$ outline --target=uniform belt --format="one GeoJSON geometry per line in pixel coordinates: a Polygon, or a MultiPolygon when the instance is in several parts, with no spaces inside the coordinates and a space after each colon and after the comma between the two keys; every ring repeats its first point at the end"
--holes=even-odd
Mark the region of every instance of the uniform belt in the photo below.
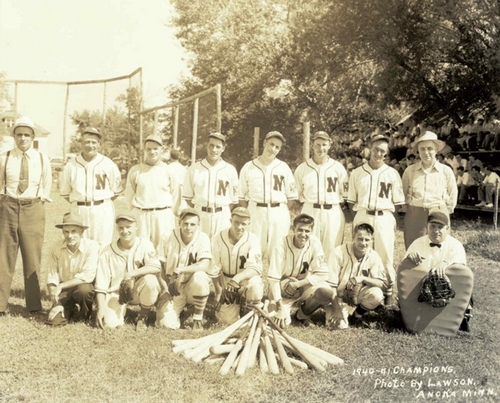
{"type": "Polygon", "coordinates": [[[95,201],[79,202],[78,200],[77,205],[80,206],[94,206],[102,204],[105,200],[97,200],[99,201],[95,201]]]}
{"type": "Polygon", "coordinates": [[[261,207],[269,207],[273,208],[275,207],[279,207],[281,203],[258,203],[260,202],[256,203],[256,206],[261,207]]]}
{"type": "Polygon", "coordinates": [[[384,211],[380,210],[379,211],[367,210],[366,213],[370,215],[376,216],[380,216],[384,214],[384,211]]]}
{"type": "Polygon", "coordinates": [[[158,207],[150,208],[146,208],[136,207],[139,209],[143,211],[155,211],[164,210],[170,208],[169,206],[164,206],[166,207],[158,207]]]}
{"type": "Polygon", "coordinates": [[[313,207],[319,209],[323,209],[328,210],[332,208],[334,206],[331,204],[320,204],[317,203],[313,204],[313,207]]]}
{"type": "Polygon", "coordinates": [[[222,211],[222,207],[206,207],[202,206],[201,209],[204,212],[213,213],[220,212],[222,211]]]}
{"type": "Polygon", "coordinates": [[[17,203],[15,204],[22,205],[29,205],[41,202],[41,198],[40,197],[34,198],[27,198],[21,199],[23,198],[17,198],[6,195],[3,196],[10,202],[17,203]]]}
{"type": "Polygon", "coordinates": [[[234,274],[228,274],[223,272],[224,277],[231,278],[232,278],[236,275],[234,274]]]}

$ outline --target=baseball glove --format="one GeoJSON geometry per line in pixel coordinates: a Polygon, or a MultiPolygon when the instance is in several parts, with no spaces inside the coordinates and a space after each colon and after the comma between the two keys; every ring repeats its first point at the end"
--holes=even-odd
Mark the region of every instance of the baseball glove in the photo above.
{"type": "Polygon", "coordinates": [[[347,289],[347,287],[344,291],[343,298],[343,302],[344,302],[349,305],[354,307],[359,305],[359,293],[362,288],[363,288],[364,284],[360,282],[354,285],[351,289],[347,289]]]}
{"type": "Polygon", "coordinates": [[[299,299],[302,294],[302,289],[300,288],[295,289],[289,284],[296,281],[299,281],[295,278],[293,277],[289,277],[284,279],[282,279],[280,284],[282,297],[288,299],[299,299]]]}
{"type": "Polygon", "coordinates": [[[182,276],[180,276],[176,273],[172,275],[167,276],[167,282],[168,290],[171,296],[179,296],[180,294],[180,290],[181,280],[182,276]]]}
{"type": "Polygon", "coordinates": [[[451,299],[455,297],[455,292],[452,288],[450,280],[446,275],[440,276],[434,272],[430,272],[423,280],[420,293],[418,300],[420,302],[428,302],[432,306],[436,308],[440,308],[444,307],[450,303],[451,299]]]}
{"type": "Polygon", "coordinates": [[[119,287],[119,304],[123,305],[133,300],[134,279],[133,281],[132,277],[131,279],[122,280],[119,287]]]}
{"type": "Polygon", "coordinates": [[[239,288],[240,290],[240,284],[235,281],[231,279],[223,290],[222,293],[221,299],[221,303],[230,304],[239,303],[240,301],[239,288]]]}

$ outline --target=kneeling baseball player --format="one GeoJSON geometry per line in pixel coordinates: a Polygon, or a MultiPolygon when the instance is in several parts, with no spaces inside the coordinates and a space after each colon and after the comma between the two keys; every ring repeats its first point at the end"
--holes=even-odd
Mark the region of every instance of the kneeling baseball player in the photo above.
{"type": "Polygon", "coordinates": [[[313,324],[309,316],[318,309],[329,304],[334,297],[335,290],[329,282],[329,272],[320,240],[312,234],[315,219],[306,214],[300,214],[293,220],[293,234],[282,238],[281,242],[272,249],[268,277],[271,297],[276,304],[275,322],[283,328],[291,324],[291,308],[296,302],[300,308],[296,311],[295,318],[304,325],[313,324]]]}
{"type": "Polygon", "coordinates": [[[261,276],[262,272],[261,251],[260,241],[257,236],[247,230],[250,223],[250,213],[246,208],[238,207],[231,212],[231,228],[222,231],[213,238],[212,249],[214,259],[213,264],[221,271],[217,281],[221,284],[222,295],[215,298],[220,304],[216,313],[216,317],[219,321],[230,324],[239,319],[241,304],[244,300],[249,305],[259,304],[263,298],[264,288],[261,276]]]}
{"type": "Polygon", "coordinates": [[[140,305],[140,310],[136,322],[136,329],[144,329],[147,325],[147,317],[157,300],[160,292],[160,287],[157,276],[160,272],[161,266],[154,247],[150,240],[137,237],[137,225],[135,217],[130,213],[117,214],[115,221],[119,236],[117,240],[103,249],[100,256],[95,283],[95,289],[97,296],[97,308],[96,325],[100,328],[108,327],[113,328],[123,325],[127,304],[134,305],[140,305]]]}
{"type": "Polygon", "coordinates": [[[99,252],[99,242],[83,237],[83,233],[88,227],[83,225],[81,216],[76,213],[65,213],[61,224],[55,226],[61,229],[64,239],[55,241],[50,254],[47,281],[47,286],[53,305],[48,316],[47,325],[56,326],[65,325],[68,320],[77,321],[81,319],[87,321],[90,317],[95,294],[93,284],[96,274],[99,252]]]}
{"type": "Polygon", "coordinates": [[[194,306],[193,329],[198,330],[203,328],[202,323],[204,312],[210,291],[210,285],[211,277],[215,277],[219,273],[211,274],[211,264],[212,256],[210,240],[208,235],[200,231],[200,215],[197,209],[189,208],[182,211],[179,216],[180,228],[176,228],[168,237],[163,238],[157,248],[159,256],[163,266],[160,281],[162,294],[157,304],[157,311],[156,326],[172,329],[180,329],[180,314],[188,304],[194,306]]]}
{"type": "Polygon", "coordinates": [[[328,261],[331,276],[330,280],[337,289],[336,296],[325,310],[327,323],[333,329],[343,329],[348,328],[350,324],[357,327],[368,326],[362,319],[365,313],[378,307],[384,300],[383,289],[386,283],[385,270],[381,258],[370,246],[373,239],[374,229],[370,224],[362,222],[355,226],[353,233],[353,241],[339,246],[335,248],[328,261]],[[349,317],[349,307],[355,308],[353,314],[349,317]]]}

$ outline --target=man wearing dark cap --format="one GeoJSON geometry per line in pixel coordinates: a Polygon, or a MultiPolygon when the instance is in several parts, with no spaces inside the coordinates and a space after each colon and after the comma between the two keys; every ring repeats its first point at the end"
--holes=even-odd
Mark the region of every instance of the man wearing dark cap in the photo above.
{"type": "Polygon", "coordinates": [[[396,221],[394,214],[405,202],[400,175],[395,169],[385,164],[384,159],[387,155],[389,150],[388,146],[389,138],[384,134],[377,133],[370,137],[370,154],[369,161],[356,169],[351,174],[349,183],[348,202],[356,214],[353,221],[354,228],[360,222],[367,222],[374,228],[373,241],[373,247],[383,261],[385,269],[386,285],[384,283],[385,305],[389,306],[395,302],[392,297],[393,291],[393,286],[396,276],[394,266],[394,251],[396,227],[396,221]]]}
{"type": "Polygon", "coordinates": [[[35,123],[28,117],[19,117],[11,130],[17,147],[0,156],[0,315],[4,315],[6,311],[16,264],[19,249],[21,249],[24,277],[26,309],[32,313],[41,310],[41,297],[39,281],[45,223],[44,201],[51,201],[50,196],[52,177],[49,159],[44,155],[33,148],[32,144],[35,137],[35,123]]]}
{"type": "Polygon", "coordinates": [[[282,238],[288,234],[290,227],[290,214],[289,209],[298,197],[293,174],[288,164],[276,158],[285,141],[284,135],[276,131],[272,131],[267,134],[263,143],[263,150],[260,156],[246,163],[240,171],[240,186],[239,199],[242,206],[249,209],[252,219],[249,230],[254,233],[260,238],[263,255],[268,258],[272,249],[282,238]]]}
{"type": "Polygon", "coordinates": [[[160,263],[153,245],[148,239],[136,237],[137,223],[134,215],[128,212],[116,214],[115,222],[119,238],[111,244],[107,245],[100,254],[95,283],[95,288],[97,303],[96,325],[100,328],[108,327],[115,328],[124,324],[127,303],[120,304],[119,297],[120,284],[124,280],[133,280],[133,299],[128,304],[141,306],[135,325],[137,330],[144,329],[147,325],[148,315],[159,297],[160,287],[157,275],[160,273],[160,263]]]}
{"type": "Polygon", "coordinates": [[[136,218],[138,226],[137,236],[151,240],[156,249],[163,234],[169,234],[175,226],[175,217],[180,201],[180,184],[172,168],[162,161],[163,142],[160,136],[150,135],[144,141],[144,162],[132,167],[128,173],[125,194],[125,199],[129,205],[129,208],[136,218]]]}
{"type": "Polygon", "coordinates": [[[348,178],[347,173],[342,164],[329,157],[329,152],[331,145],[331,139],[325,131],[317,131],[312,137],[312,158],[308,159],[297,167],[294,174],[299,200],[303,205],[301,212],[312,216],[315,220],[314,235],[320,239],[327,259],[331,251],[343,241],[345,219],[342,207],[347,196],[348,178]]]}
{"type": "Polygon", "coordinates": [[[120,171],[113,161],[98,152],[101,145],[102,136],[96,128],[88,127],[83,132],[80,139],[82,152],[65,165],[60,180],[60,195],[71,203],[71,211],[80,214],[85,225],[89,227],[84,236],[99,242],[101,248],[111,243],[113,235],[113,218],[115,214],[113,200],[121,193],[122,188],[120,171]]]}
{"type": "Polygon", "coordinates": [[[330,271],[330,282],[335,289],[334,297],[331,305],[325,307],[326,321],[331,329],[346,329],[351,325],[357,327],[368,327],[367,323],[363,321],[363,315],[367,312],[376,308],[381,305],[384,299],[383,289],[386,282],[385,271],[381,258],[370,246],[373,240],[374,228],[369,222],[360,222],[354,226],[353,235],[353,240],[336,248],[330,256],[328,263],[330,271]],[[349,290],[353,290],[356,286],[361,286],[358,293],[357,302],[350,301],[346,298],[349,290]],[[349,311],[355,308],[354,312],[349,316],[349,311]]]}
{"type": "Polygon", "coordinates": [[[193,330],[201,330],[203,326],[203,316],[210,291],[210,280],[218,276],[218,269],[211,266],[212,256],[210,241],[208,235],[200,230],[200,210],[192,208],[182,210],[179,216],[180,224],[169,237],[163,238],[157,249],[159,257],[162,263],[162,268],[160,282],[162,294],[157,304],[157,311],[156,326],[172,329],[180,329],[180,314],[188,304],[194,306],[193,323],[193,330]]]}
{"type": "Polygon", "coordinates": [[[223,289],[222,299],[216,295],[216,300],[220,301],[220,306],[216,314],[217,320],[227,323],[234,323],[240,316],[240,307],[244,301],[248,304],[257,304],[263,299],[264,288],[262,280],[262,266],[260,240],[252,233],[247,230],[250,223],[250,213],[246,208],[237,207],[232,210],[231,217],[231,227],[218,233],[212,241],[213,265],[220,270],[219,280],[223,289]]]}
{"type": "Polygon", "coordinates": [[[206,148],[207,152],[206,158],[201,161],[195,163],[188,168],[184,182],[183,195],[189,206],[198,210],[201,222],[201,230],[211,237],[230,226],[230,205],[238,203],[238,175],[235,167],[222,159],[222,155],[225,149],[226,139],[221,133],[215,132],[209,134],[206,148]]]}
{"type": "MultiPolygon", "coordinates": [[[[445,275],[447,270],[456,265],[460,265],[467,266],[465,250],[461,242],[449,234],[450,219],[446,210],[434,209],[429,212],[427,223],[427,234],[415,240],[408,249],[398,270],[400,271],[409,265],[414,266],[422,265],[430,271],[435,271],[440,276],[445,275]]],[[[464,330],[468,331],[472,308],[472,298],[463,321],[460,330],[464,330]]]]}
{"type": "Polygon", "coordinates": [[[95,293],[93,284],[96,274],[99,250],[99,244],[95,241],[83,237],[83,233],[88,227],[83,224],[80,215],[73,213],[66,213],[63,218],[62,223],[56,225],[56,228],[61,228],[64,239],[55,241],[52,247],[49,257],[47,280],[47,288],[53,304],[46,323],[50,325],[63,325],[68,320],[72,319],[76,321],[80,319],[86,320],[90,318],[95,293]]]}

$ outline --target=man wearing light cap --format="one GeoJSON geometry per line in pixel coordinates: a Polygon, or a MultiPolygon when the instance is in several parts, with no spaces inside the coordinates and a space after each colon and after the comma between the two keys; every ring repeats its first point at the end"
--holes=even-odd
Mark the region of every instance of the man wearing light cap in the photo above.
{"type": "Polygon", "coordinates": [[[147,325],[147,321],[149,313],[158,299],[160,288],[157,276],[160,272],[160,263],[153,245],[150,240],[137,237],[137,223],[134,215],[128,212],[117,214],[115,221],[119,238],[111,244],[107,245],[100,254],[95,283],[95,288],[97,303],[96,325],[100,328],[108,327],[113,328],[123,325],[126,311],[127,304],[120,304],[119,299],[119,293],[120,285],[123,280],[133,279],[133,299],[128,304],[140,306],[140,311],[135,323],[136,329],[144,329],[147,325]]]}
{"type": "Polygon", "coordinates": [[[320,239],[327,259],[331,251],[343,241],[345,218],[342,207],[347,196],[348,180],[347,172],[342,164],[329,157],[329,152],[331,145],[331,139],[325,131],[317,131],[312,137],[312,148],[313,156],[298,166],[294,174],[299,200],[303,204],[301,212],[311,216],[315,219],[314,235],[320,239]]]}
{"type": "Polygon", "coordinates": [[[46,324],[56,326],[65,324],[68,319],[76,321],[80,319],[88,321],[92,312],[92,306],[95,294],[93,284],[96,274],[99,251],[99,244],[95,241],[83,237],[83,233],[88,227],[82,224],[81,216],[74,213],[66,213],[61,223],[54,226],[61,229],[64,239],[55,241],[52,246],[49,258],[47,281],[47,286],[53,305],[48,317],[46,324]]]}
{"type": "MultiPolygon", "coordinates": [[[[417,266],[422,265],[429,271],[433,270],[441,277],[445,275],[446,271],[457,265],[467,266],[465,250],[461,242],[449,234],[450,219],[446,210],[434,209],[429,212],[428,219],[426,220],[427,234],[415,240],[409,247],[399,267],[399,271],[417,266]]],[[[472,311],[473,303],[472,297],[463,321],[459,330],[469,331],[469,321],[472,311]]]]}
{"type": "Polygon", "coordinates": [[[388,153],[389,138],[384,134],[376,134],[370,137],[370,160],[352,172],[349,183],[348,202],[356,214],[353,221],[353,227],[362,222],[368,223],[374,228],[373,241],[373,248],[382,259],[385,269],[385,277],[387,281],[384,285],[385,305],[390,306],[395,302],[392,297],[393,291],[393,286],[396,276],[394,265],[394,250],[396,226],[396,221],[394,214],[405,202],[400,175],[395,169],[385,164],[384,159],[388,153]]]}
{"type": "Polygon", "coordinates": [[[407,206],[404,225],[404,237],[406,250],[415,239],[425,235],[427,218],[429,210],[437,208],[444,209],[451,215],[457,203],[458,191],[455,177],[452,168],[436,161],[436,153],[444,149],[445,143],[437,138],[435,133],[427,131],[417,139],[416,144],[421,161],[409,166],[405,171],[402,178],[403,188],[407,206]]]}
{"type": "Polygon", "coordinates": [[[222,155],[225,149],[226,137],[220,133],[214,132],[209,134],[206,148],[207,152],[206,158],[201,161],[195,163],[188,168],[183,185],[183,196],[189,206],[198,210],[201,221],[201,230],[211,237],[230,226],[230,205],[238,203],[238,175],[235,167],[222,159],[222,155]]]}
{"type": "Polygon", "coordinates": [[[175,226],[175,215],[180,202],[180,184],[171,167],[162,161],[163,145],[162,139],[156,135],[150,135],[144,141],[144,151],[145,157],[144,162],[132,167],[128,173],[125,193],[125,197],[130,209],[136,218],[138,226],[137,236],[151,240],[156,249],[164,233],[169,234],[175,226]]]}
{"type": "Polygon", "coordinates": [[[249,230],[260,238],[263,255],[268,258],[273,247],[285,236],[290,232],[290,214],[289,209],[298,197],[293,174],[288,164],[276,158],[285,141],[284,135],[276,131],[272,131],[267,134],[263,143],[263,150],[260,156],[246,163],[240,171],[240,180],[239,199],[242,206],[248,208],[252,219],[249,230]]]}
{"type": "Polygon", "coordinates": [[[264,288],[262,280],[262,266],[260,240],[252,233],[247,230],[250,223],[250,213],[246,208],[236,207],[231,214],[231,227],[218,233],[212,241],[213,265],[220,270],[220,275],[217,281],[221,282],[222,298],[216,294],[216,300],[221,302],[219,308],[216,312],[216,316],[219,321],[226,323],[233,323],[239,318],[241,305],[244,301],[250,305],[259,303],[263,299],[264,288]]]}
{"type": "Polygon", "coordinates": [[[71,203],[71,212],[80,214],[85,225],[89,227],[84,236],[99,242],[101,248],[111,243],[113,236],[113,218],[115,214],[113,201],[122,191],[121,176],[119,169],[112,160],[98,152],[101,145],[102,136],[96,128],[88,127],[83,132],[80,139],[82,152],[65,165],[60,180],[60,195],[71,203]]]}
{"type": "Polygon", "coordinates": [[[179,216],[180,224],[167,238],[163,238],[157,249],[159,257],[162,263],[160,282],[162,294],[157,304],[156,326],[172,329],[179,329],[181,325],[180,318],[181,313],[188,304],[194,306],[193,323],[193,330],[201,330],[203,326],[203,316],[210,291],[210,279],[218,276],[218,269],[211,266],[212,256],[210,241],[208,235],[200,230],[200,210],[192,208],[182,210],[179,216]]]}
{"type": "Polygon", "coordinates": [[[19,249],[21,249],[23,263],[26,309],[30,312],[36,312],[41,310],[41,297],[39,281],[45,223],[44,201],[51,201],[50,192],[52,181],[51,167],[48,157],[35,150],[32,146],[36,131],[34,122],[28,117],[18,117],[11,131],[17,147],[0,156],[0,308],[0,315],[4,315],[7,307],[19,249]]]}

